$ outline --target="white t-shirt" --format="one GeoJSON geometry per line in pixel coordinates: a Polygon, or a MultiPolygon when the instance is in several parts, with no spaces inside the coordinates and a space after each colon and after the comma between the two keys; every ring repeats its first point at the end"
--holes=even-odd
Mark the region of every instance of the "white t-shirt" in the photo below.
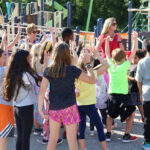
{"type": "Polygon", "coordinates": [[[23,81],[26,87],[27,88],[21,87],[20,86],[19,92],[17,98],[16,97],[17,88],[16,87],[15,93],[13,98],[14,104],[14,106],[20,107],[25,106],[32,105],[36,103],[37,103],[37,98],[35,92],[35,86],[36,84],[34,79],[30,74],[26,72],[26,73],[23,74],[23,81]]]}

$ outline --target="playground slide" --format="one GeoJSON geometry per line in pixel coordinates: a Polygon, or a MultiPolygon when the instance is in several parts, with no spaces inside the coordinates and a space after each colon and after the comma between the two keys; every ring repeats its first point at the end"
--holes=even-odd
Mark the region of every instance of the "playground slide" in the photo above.
{"type": "MultiPolygon", "coordinates": [[[[67,9],[65,8],[57,2],[55,0],[54,3],[54,8],[59,11],[61,11],[62,8],[63,10],[63,18],[64,20],[67,16],[67,9]]],[[[46,4],[50,6],[52,6],[52,1],[50,0],[46,0],[46,4]]],[[[50,20],[47,24],[48,26],[51,25],[52,27],[52,20],[50,20]]],[[[59,22],[59,16],[57,16],[56,21],[57,22],[59,22]]]]}

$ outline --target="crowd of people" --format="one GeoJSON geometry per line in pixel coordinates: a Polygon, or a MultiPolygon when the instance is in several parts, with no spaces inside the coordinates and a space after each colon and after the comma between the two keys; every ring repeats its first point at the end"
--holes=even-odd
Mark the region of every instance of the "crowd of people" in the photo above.
{"type": "Polygon", "coordinates": [[[69,28],[64,28],[61,33],[62,37],[58,37],[57,29],[49,27],[50,36],[44,33],[42,39],[37,41],[38,28],[33,24],[29,24],[26,29],[27,35],[22,38],[22,31],[20,25],[18,25],[18,33],[16,37],[11,43],[7,43],[7,30],[3,34],[0,45],[0,122],[0,150],[6,150],[7,144],[7,138],[16,124],[17,135],[16,144],[16,150],[30,150],[30,138],[32,130],[34,135],[43,137],[42,143],[47,145],[47,150],[56,150],[56,145],[61,143],[60,128],[63,127],[64,129],[63,137],[68,139],[69,150],[78,150],[78,140],[82,150],[87,150],[88,148],[85,143],[85,138],[86,120],[88,115],[90,122],[90,135],[94,135],[94,128],[96,126],[99,143],[103,150],[108,150],[107,142],[111,142],[111,129],[118,126],[115,120],[119,115],[121,122],[126,122],[125,132],[122,138],[122,142],[129,142],[136,141],[137,137],[130,134],[134,120],[136,105],[140,113],[144,128],[144,142],[143,146],[145,150],[150,150],[150,72],[149,68],[150,64],[150,39],[146,39],[145,44],[145,50],[138,50],[138,33],[134,31],[132,34],[132,49],[130,55],[127,55],[120,34],[115,32],[117,28],[117,23],[115,18],[109,18],[105,20],[102,32],[95,47],[84,46],[81,41],[77,47],[74,41],[74,36],[73,31],[69,28]],[[103,133],[106,126],[107,132],[103,133]]]}

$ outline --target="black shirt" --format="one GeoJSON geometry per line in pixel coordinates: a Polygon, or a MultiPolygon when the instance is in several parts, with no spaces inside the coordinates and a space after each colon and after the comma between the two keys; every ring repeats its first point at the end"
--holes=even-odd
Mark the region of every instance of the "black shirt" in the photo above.
{"type": "Polygon", "coordinates": [[[75,86],[74,84],[76,79],[80,76],[81,72],[82,71],[78,68],[74,66],[67,66],[66,69],[66,73],[64,78],[53,78],[48,75],[48,69],[50,68],[46,68],[44,72],[44,77],[48,79],[50,83],[50,91],[49,95],[50,107],[51,110],[58,110],[66,108],[71,106],[75,104],[76,104],[75,86]]]}
{"type": "MultiPolygon", "coordinates": [[[[137,82],[134,82],[130,80],[128,80],[129,88],[129,93],[138,92],[139,92],[137,84],[137,82]]],[[[131,65],[131,67],[129,71],[128,70],[128,75],[135,78],[137,69],[137,65],[131,65]]]]}

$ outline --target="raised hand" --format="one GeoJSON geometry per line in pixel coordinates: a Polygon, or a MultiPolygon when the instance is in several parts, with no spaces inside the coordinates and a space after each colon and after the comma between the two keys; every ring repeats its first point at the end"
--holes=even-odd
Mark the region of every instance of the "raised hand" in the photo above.
{"type": "Polygon", "coordinates": [[[50,31],[51,35],[53,32],[53,28],[50,26],[46,28],[50,31]]]}
{"type": "Polygon", "coordinates": [[[138,36],[138,32],[134,31],[133,30],[132,35],[133,40],[137,40],[138,36]]]}
{"type": "Polygon", "coordinates": [[[121,40],[121,35],[122,34],[118,33],[118,42],[122,41],[121,40]]]}
{"type": "Polygon", "coordinates": [[[105,39],[106,42],[109,42],[111,39],[110,35],[109,37],[108,35],[105,39]]]}
{"type": "Polygon", "coordinates": [[[18,33],[21,34],[22,30],[20,26],[20,24],[17,24],[18,29],[18,33]]]}
{"type": "Polygon", "coordinates": [[[90,63],[91,57],[90,53],[82,53],[80,56],[82,59],[84,63],[85,64],[90,63]]]}
{"type": "Polygon", "coordinates": [[[99,52],[93,47],[91,47],[90,50],[91,54],[92,52],[94,56],[97,57],[99,56],[99,52]]]}

